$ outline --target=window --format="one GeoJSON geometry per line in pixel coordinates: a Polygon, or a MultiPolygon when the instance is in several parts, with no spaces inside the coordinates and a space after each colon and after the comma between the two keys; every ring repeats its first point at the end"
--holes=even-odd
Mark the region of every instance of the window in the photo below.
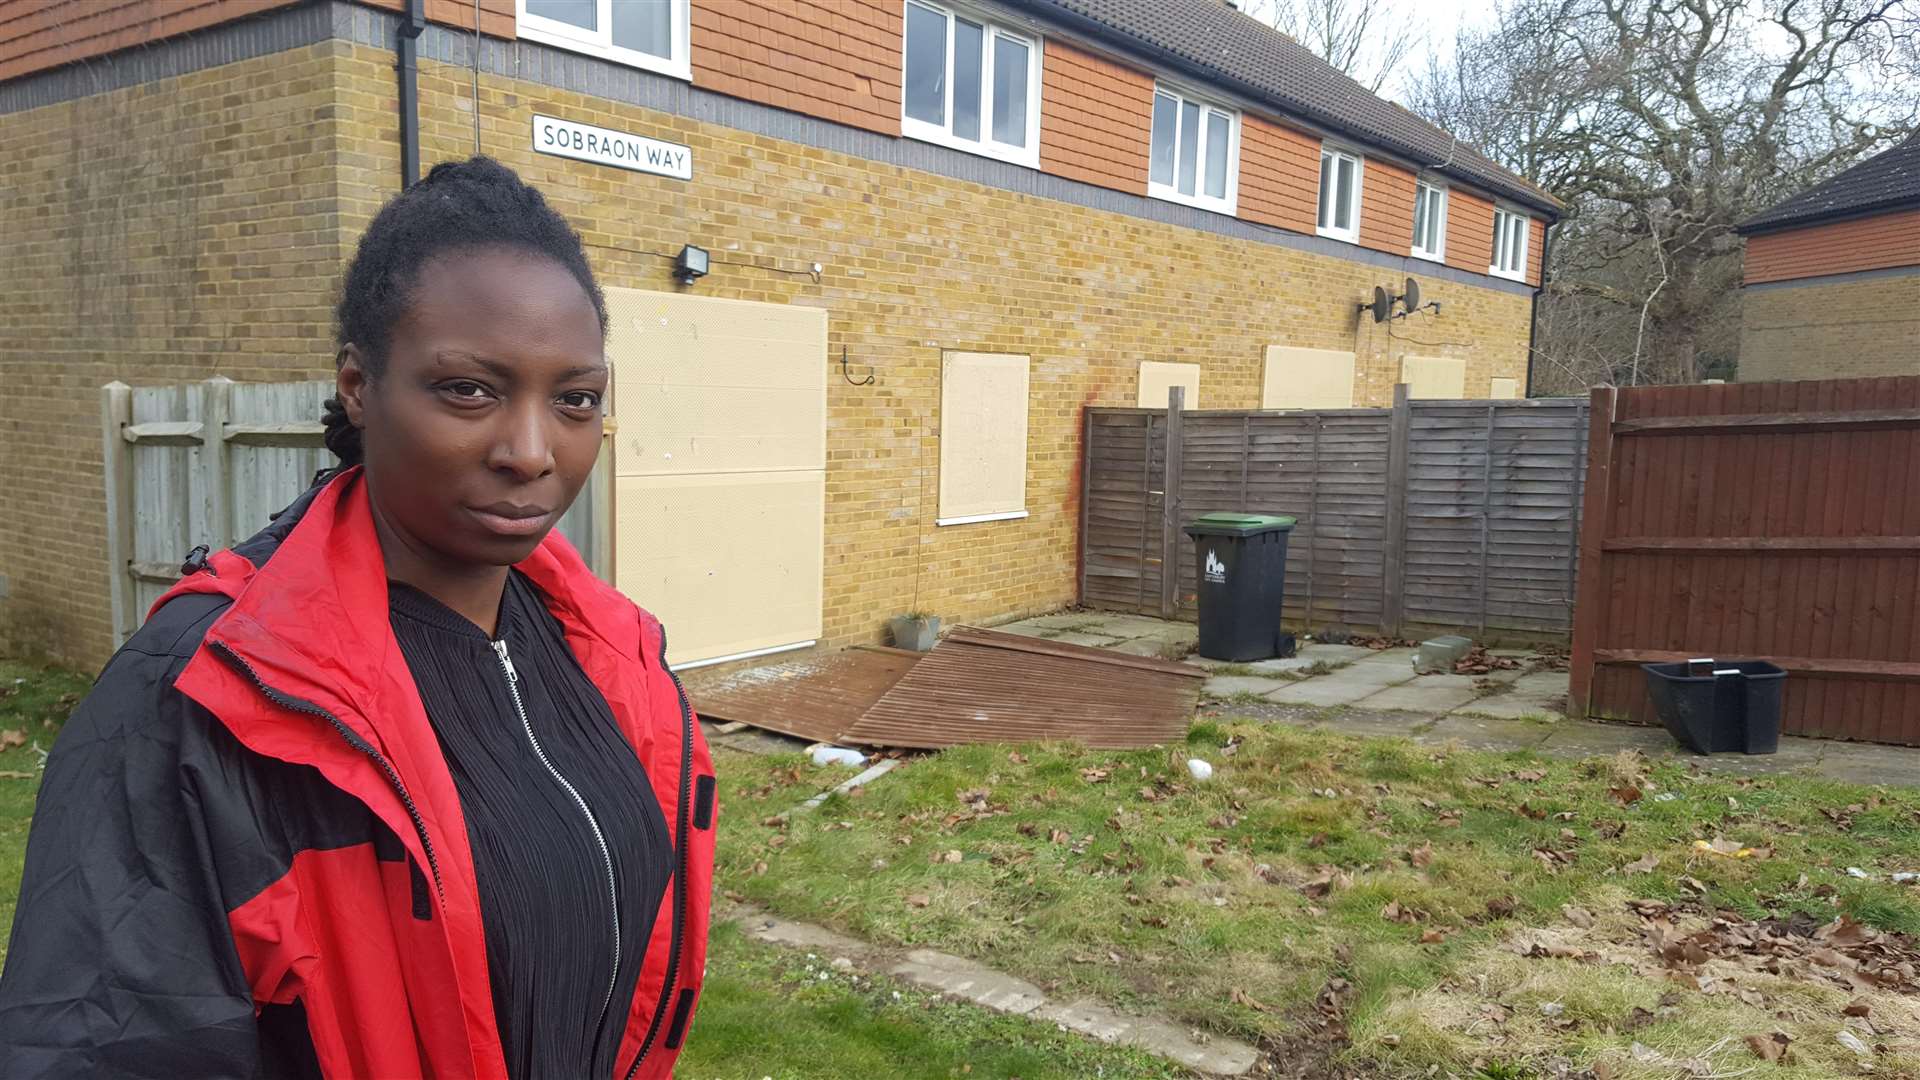
{"type": "Polygon", "coordinates": [[[1526,274],[1530,219],[1517,211],[1496,207],[1494,214],[1493,259],[1489,272],[1494,275],[1524,280],[1526,274]]]}
{"type": "Polygon", "coordinates": [[[1318,217],[1318,231],[1320,235],[1357,243],[1359,229],[1362,162],[1358,155],[1327,146],[1322,153],[1318,217]]]}
{"type": "Polygon", "coordinates": [[[688,0],[518,0],[518,33],[525,38],[690,80],[691,76],[688,42],[689,28],[688,0]]]}
{"type": "Polygon", "coordinates": [[[1417,184],[1414,211],[1413,238],[1411,253],[1415,256],[1440,261],[1444,256],[1446,205],[1446,188],[1422,180],[1417,184]]]}
{"type": "Polygon", "coordinates": [[[1189,98],[1177,91],[1156,89],[1152,123],[1149,193],[1153,196],[1230,214],[1234,212],[1237,195],[1237,118],[1235,113],[1189,98]]]}
{"type": "Polygon", "coordinates": [[[909,136],[1036,167],[1038,163],[1038,91],[1040,46],[1038,40],[919,0],[907,2],[904,57],[903,132],[909,136]]]}
{"type": "Polygon", "coordinates": [[[1030,359],[1024,355],[948,352],[943,355],[940,425],[938,527],[1028,517],[1025,499],[1030,359]]]}

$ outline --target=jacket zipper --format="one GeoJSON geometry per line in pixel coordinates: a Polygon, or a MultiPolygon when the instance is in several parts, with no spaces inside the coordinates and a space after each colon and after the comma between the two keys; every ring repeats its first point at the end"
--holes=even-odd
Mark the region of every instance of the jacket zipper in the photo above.
{"type": "Polygon", "coordinates": [[[687,903],[687,875],[689,852],[689,796],[691,785],[693,741],[693,717],[689,700],[678,677],[666,662],[667,638],[663,627],[658,661],[672,680],[675,687],[683,725],[680,783],[676,808],[677,831],[676,869],[674,875],[674,909],[668,962],[660,998],[636,1058],[625,1075],[625,1080],[632,1080],[649,1053],[665,1019],[676,988],[681,958],[687,903]]]}
{"type": "Polygon", "coordinates": [[[444,889],[435,851],[422,817],[396,770],[380,751],[325,709],[269,686],[247,662],[223,642],[216,640],[209,645],[223,660],[246,676],[267,699],[284,709],[322,718],[355,750],[365,755],[378,766],[400,799],[415,829],[423,848],[442,908],[445,904],[444,889]]]}
{"type": "Polygon", "coordinates": [[[621,957],[621,932],[616,871],[603,832],[590,808],[574,786],[557,768],[546,754],[531,725],[519,691],[519,677],[510,657],[507,641],[500,639],[491,642],[506,680],[513,705],[529,744],[548,773],[568,794],[588,824],[598,846],[605,870],[609,893],[612,930],[612,962],[607,989],[599,1021],[604,1024],[617,983],[621,957]]]}

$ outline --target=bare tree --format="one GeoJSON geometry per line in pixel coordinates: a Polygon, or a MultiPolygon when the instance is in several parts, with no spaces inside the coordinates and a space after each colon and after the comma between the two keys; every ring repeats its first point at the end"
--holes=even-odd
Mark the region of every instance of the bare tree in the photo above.
{"type": "Polygon", "coordinates": [[[1542,347],[1557,354],[1548,367],[1598,375],[1570,357],[1588,356],[1581,344],[1551,339],[1547,328],[1596,334],[1619,351],[1605,381],[1692,381],[1729,364],[1736,349],[1740,241],[1732,229],[1754,212],[1839,170],[1913,129],[1919,99],[1911,81],[1890,77],[1911,47],[1913,0],[1514,0],[1486,30],[1462,35],[1452,59],[1431,58],[1415,83],[1412,106],[1569,202],[1571,210],[1558,235],[1548,305],[1574,305],[1568,318],[1542,318],[1542,347]],[[1611,319],[1630,333],[1597,329],[1611,319]]]}
{"type": "Polygon", "coordinates": [[[1249,0],[1241,6],[1246,13],[1267,22],[1302,44],[1375,93],[1404,65],[1419,36],[1418,29],[1394,0],[1249,0]]]}

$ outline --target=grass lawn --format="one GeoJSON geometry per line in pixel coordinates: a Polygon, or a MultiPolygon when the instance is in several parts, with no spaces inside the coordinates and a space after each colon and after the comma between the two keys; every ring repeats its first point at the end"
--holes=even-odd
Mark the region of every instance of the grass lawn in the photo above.
{"type": "MultiPolygon", "coordinates": [[[[853,1077],[947,1080],[960,1077],[1005,1080],[1070,1080],[1096,1076],[1122,1080],[1168,1080],[1188,1074],[1146,1055],[1100,1045],[1042,1024],[944,1000],[893,983],[832,970],[829,959],[787,951],[746,939],[731,924],[714,927],[705,993],[677,1072],[685,1080],[842,1080],[853,1077]]],[[[0,763],[0,964],[4,963],[6,933],[12,923],[41,757],[30,744],[47,748],[89,681],[67,672],[0,660],[0,763]],[[17,730],[26,742],[20,746],[6,734],[17,730]]]]}
{"type": "MultiPolygon", "coordinates": [[[[1792,1080],[1865,1074],[1837,1033],[1851,1021],[1876,1076],[1920,1076],[1920,997],[1849,984],[1841,970],[1767,957],[1758,918],[1799,919],[1800,936],[1843,915],[1878,930],[1920,933],[1920,889],[1890,884],[1890,872],[1920,870],[1920,795],[1798,778],[1733,779],[1632,755],[1583,763],[1431,748],[1393,739],[1351,739],[1223,718],[1197,724],[1187,746],[1131,754],[1055,746],[963,748],[915,760],[863,790],[782,825],[771,817],[840,778],[796,759],[732,758],[723,774],[721,888],[740,898],[879,943],[953,951],[1028,978],[1058,995],[1087,994],[1263,1044],[1283,1063],[1316,1058],[1367,1076],[1590,1077],[1615,1080],[1727,1075],[1755,1066],[1792,1080]],[[1792,1039],[1782,1061],[1765,1065],[1746,1037],[1779,1046],[1774,1031],[1792,1039]],[[1190,754],[1213,762],[1215,778],[1196,784],[1183,763],[1190,754]],[[1699,849],[1697,842],[1755,850],[1743,857],[1699,849]],[[1701,931],[1709,956],[1681,940],[1701,931]]],[[[1913,961],[1913,941],[1897,936],[1886,947],[1913,961]]]]}

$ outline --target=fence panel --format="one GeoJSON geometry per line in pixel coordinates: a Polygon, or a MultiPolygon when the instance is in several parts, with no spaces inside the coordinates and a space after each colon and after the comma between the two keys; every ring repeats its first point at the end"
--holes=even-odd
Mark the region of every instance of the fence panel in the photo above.
{"type": "Polygon", "coordinates": [[[1638,663],[1703,657],[1769,660],[1787,669],[1782,722],[1787,732],[1920,746],[1920,377],[1600,390],[1594,392],[1571,701],[1584,715],[1655,722],[1638,663]]]}
{"type": "MultiPolygon", "coordinates": [[[[108,507],[108,553],[116,644],[136,631],[153,602],[178,580],[183,559],[198,544],[218,550],[250,537],[309,486],[316,473],[336,461],[322,442],[321,405],[335,390],[330,380],[256,385],[217,378],[194,384],[137,388],[114,382],[102,389],[102,428],[108,507]]],[[[607,498],[604,475],[595,475],[558,526],[602,575],[608,548],[598,504],[607,498]]]]}
{"type": "MultiPolygon", "coordinates": [[[[1215,511],[1284,514],[1299,519],[1289,546],[1286,618],[1292,625],[1398,633],[1409,626],[1459,628],[1541,638],[1564,637],[1569,629],[1587,407],[1586,401],[1408,402],[1403,397],[1395,409],[1283,412],[1199,411],[1182,414],[1178,476],[1163,476],[1164,451],[1150,441],[1164,431],[1165,410],[1089,409],[1082,540],[1082,601],[1090,606],[1159,615],[1161,492],[1170,490],[1179,526],[1215,511]]],[[[1190,543],[1177,531],[1178,613],[1193,617],[1196,583],[1190,543]]]]}

